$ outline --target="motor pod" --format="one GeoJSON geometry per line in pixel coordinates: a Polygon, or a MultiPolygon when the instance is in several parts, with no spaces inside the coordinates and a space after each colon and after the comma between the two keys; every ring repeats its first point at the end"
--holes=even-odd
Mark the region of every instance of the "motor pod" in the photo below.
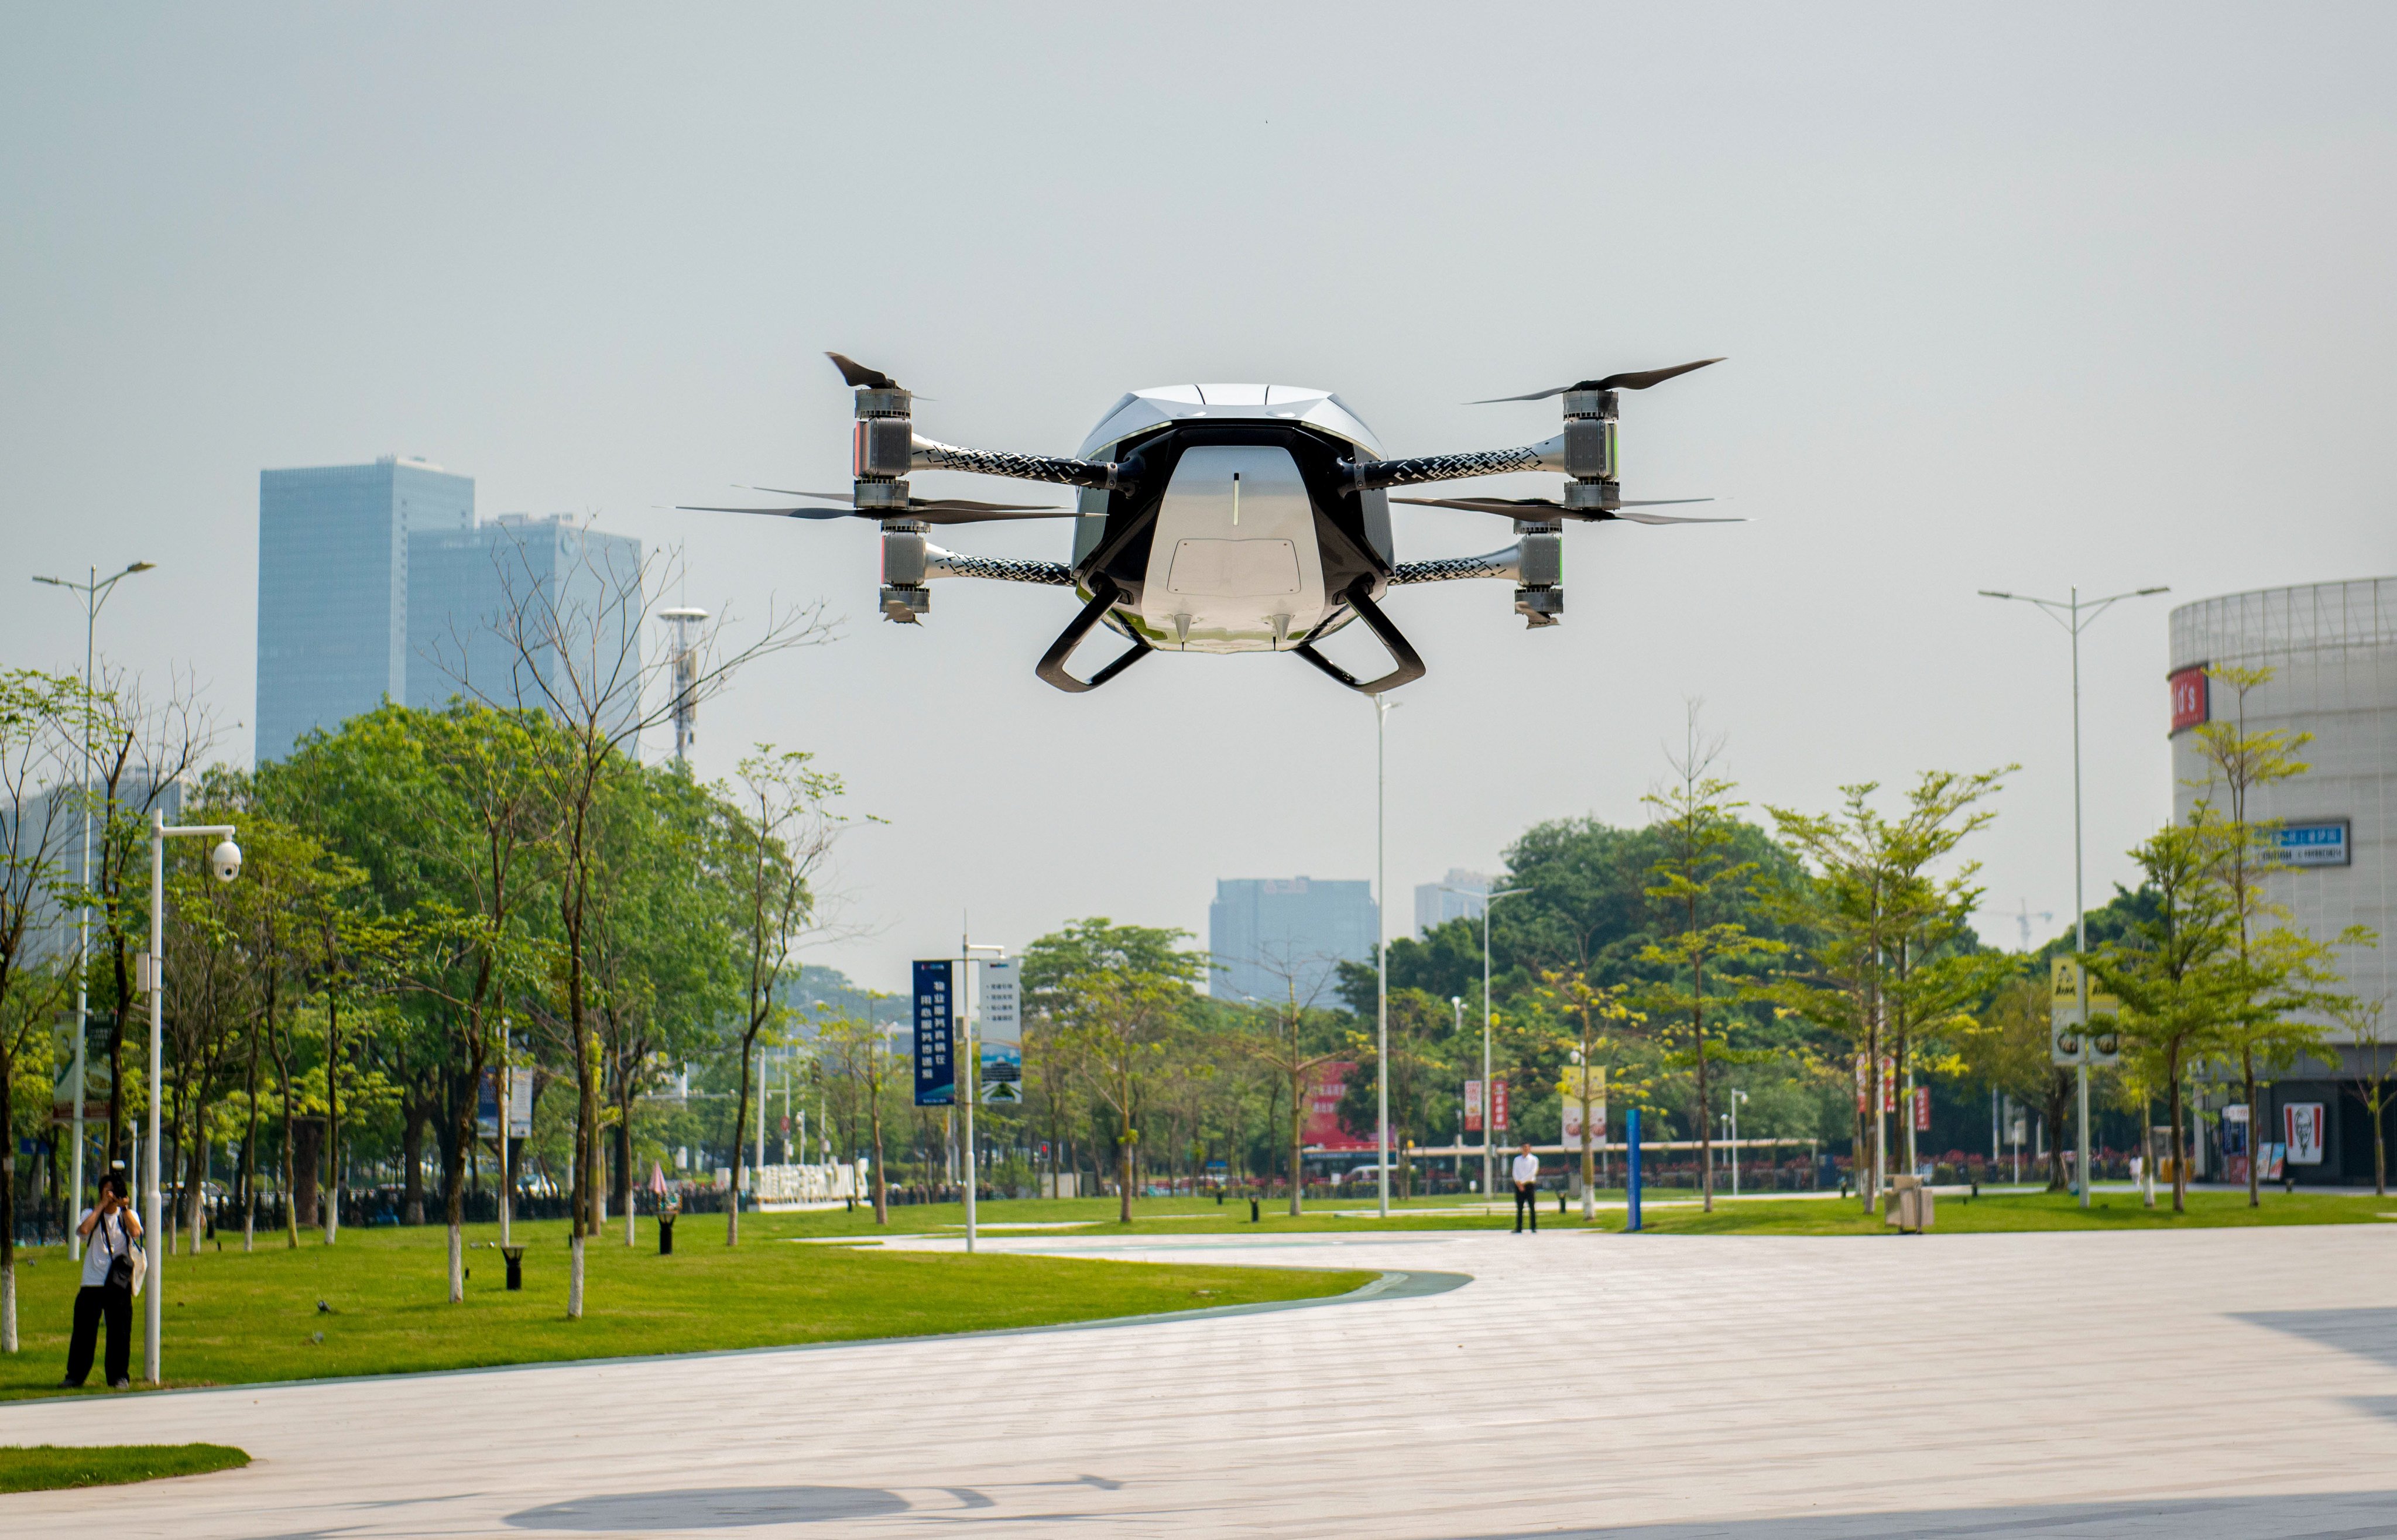
{"type": "MultiPolygon", "coordinates": [[[[896,623],[915,623],[931,609],[927,566],[928,524],[918,520],[891,519],[882,524],[882,585],[879,591],[880,608],[886,619],[896,623]]],[[[860,481],[861,507],[863,489],[867,483],[860,481]]],[[[861,391],[858,395],[882,394],[861,391]]]]}
{"type": "Polygon", "coordinates": [[[1619,408],[1617,394],[1611,390],[1577,390],[1563,393],[1564,468],[1571,480],[1563,489],[1566,508],[1600,511],[1621,502],[1617,449],[1619,408]]]}
{"type": "Polygon", "coordinates": [[[1562,587],[1562,523],[1517,520],[1514,526],[1518,540],[1517,580],[1513,608],[1526,618],[1528,627],[1536,628],[1559,623],[1565,609],[1562,587]]]}
{"type": "Polygon", "coordinates": [[[856,389],[852,449],[854,506],[861,512],[906,509],[910,493],[905,476],[910,467],[913,442],[912,393],[894,387],[856,389]]]}

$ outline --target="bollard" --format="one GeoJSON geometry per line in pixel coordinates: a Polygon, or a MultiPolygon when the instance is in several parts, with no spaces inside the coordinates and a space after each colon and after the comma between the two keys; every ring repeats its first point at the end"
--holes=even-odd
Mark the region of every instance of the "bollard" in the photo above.
{"type": "Polygon", "coordinates": [[[1641,1156],[1640,1137],[1640,1112],[1636,1106],[1627,1111],[1626,1134],[1627,1160],[1627,1231],[1636,1232],[1641,1228],[1641,1156]]]}
{"type": "Polygon", "coordinates": [[[1258,1199],[1252,1195],[1250,1201],[1251,1214],[1251,1223],[1260,1223],[1260,1203],[1258,1199]]]}
{"type": "Polygon", "coordinates": [[[521,1263],[526,1248],[519,1245],[502,1247],[506,1267],[505,1290],[520,1292],[522,1287],[521,1263]]]}
{"type": "Polygon", "coordinates": [[[674,1226],[676,1215],[671,1213],[661,1213],[658,1217],[659,1255],[673,1255],[674,1250],[674,1226]]]}

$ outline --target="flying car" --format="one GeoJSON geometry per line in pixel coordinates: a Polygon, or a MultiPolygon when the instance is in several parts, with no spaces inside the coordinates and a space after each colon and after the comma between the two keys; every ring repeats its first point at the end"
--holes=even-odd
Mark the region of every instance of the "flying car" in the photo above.
{"type": "Polygon", "coordinates": [[[1392,586],[1475,579],[1511,581],[1516,609],[1533,629],[1558,624],[1563,615],[1562,529],[1567,522],[1627,521],[1653,525],[1732,522],[1642,511],[1707,499],[1626,502],[1617,476],[1618,392],[1644,390],[1721,359],[1607,376],[1493,401],[1562,400],[1562,432],[1533,446],[1386,460],[1373,432],[1339,396],[1322,389],[1276,384],[1187,384],[1132,391],[1112,407],[1072,458],[963,449],[916,433],[913,394],[889,376],[837,353],[828,355],[854,393],[853,487],[846,493],[751,488],[832,506],[686,507],[808,519],[872,518],[882,529],[881,613],[894,623],[917,623],[930,612],[932,580],[971,578],[1070,588],[1085,602],[1035,667],[1038,677],[1064,691],[1090,691],[1153,652],[1293,652],[1348,689],[1373,695],[1424,676],[1425,663],[1381,607],[1392,586]],[[1485,555],[1402,563],[1395,559],[1390,501],[1494,515],[1512,520],[1514,543],[1485,555]],[[1069,562],[991,558],[950,551],[931,541],[934,527],[1068,516],[1076,522],[1069,562]],[[1074,507],[915,497],[907,476],[916,470],[957,471],[1078,489],[1074,507]],[[1499,474],[1554,471],[1568,476],[1559,498],[1397,497],[1390,490],[1499,474]],[[1322,654],[1316,644],[1353,621],[1361,623],[1389,654],[1388,672],[1361,680],[1322,654]],[[1069,670],[1074,652],[1102,625],[1128,639],[1124,651],[1084,678],[1069,670]]]}

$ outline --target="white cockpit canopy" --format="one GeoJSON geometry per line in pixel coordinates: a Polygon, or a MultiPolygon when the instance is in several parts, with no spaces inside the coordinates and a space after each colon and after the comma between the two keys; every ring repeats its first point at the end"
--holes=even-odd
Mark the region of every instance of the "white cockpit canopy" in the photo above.
{"type": "Polygon", "coordinates": [[[1372,432],[1338,396],[1319,388],[1277,384],[1185,384],[1155,387],[1128,394],[1110,410],[1082,445],[1078,457],[1086,460],[1106,459],[1109,449],[1133,435],[1174,422],[1290,422],[1309,425],[1353,445],[1370,458],[1381,458],[1378,443],[1372,432]]]}

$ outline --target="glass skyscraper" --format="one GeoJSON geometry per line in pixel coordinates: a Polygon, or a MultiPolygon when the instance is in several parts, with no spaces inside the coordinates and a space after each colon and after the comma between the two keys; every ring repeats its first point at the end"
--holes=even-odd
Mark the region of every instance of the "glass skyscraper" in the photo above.
{"type": "MultiPolygon", "coordinates": [[[[639,659],[641,546],[632,538],[589,530],[570,517],[508,515],[478,526],[474,516],[474,480],[421,462],[386,457],[371,464],[265,471],[261,477],[256,760],[282,758],[310,730],[332,728],[389,700],[435,709],[461,694],[529,705],[545,705],[542,682],[571,699],[565,678],[569,658],[582,678],[636,679],[639,659]],[[536,630],[531,665],[491,627],[517,598],[539,594],[533,611],[556,624],[536,630]]],[[[621,689],[609,726],[618,726],[639,708],[633,689],[621,689]]]]}
{"type": "Polygon", "coordinates": [[[263,471],[260,497],[255,758],[261,763],[286,756],[301,734],[375,708],[384,698],[409,699],[409,537],[414,531],[472,528],[474,480],[421,462],[384,457],[371,464],[263,471]]]}
{"type": "Polygon", "coordinates": [[[1320,880],[1301,877],[1290,879],[1220,879],[1210,912],[1211,994],[1218,999],[1283,1002],[1294,992],[1300,1005],[1333,1006],[1331,982],[1340,961],[1371,962],[1378,932],[1378,914],[1369,881],[1320,880]]]}

